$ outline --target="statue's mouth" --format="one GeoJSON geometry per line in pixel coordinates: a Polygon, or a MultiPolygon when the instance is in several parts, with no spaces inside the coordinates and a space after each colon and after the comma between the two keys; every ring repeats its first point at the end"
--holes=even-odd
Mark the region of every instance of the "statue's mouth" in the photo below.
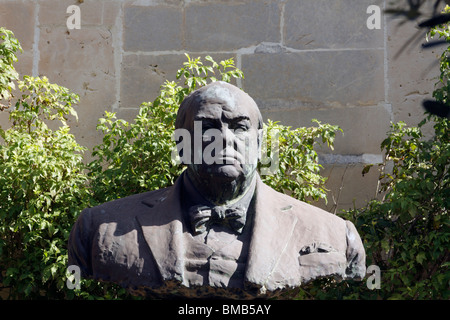
{"type": "Polygon", "coordinates": [[[234,164],[239,163],[239,161],[236,157],[226,156],[224,157],[220,157],[216,160],[218,160],[217,164],[234,164]]]}

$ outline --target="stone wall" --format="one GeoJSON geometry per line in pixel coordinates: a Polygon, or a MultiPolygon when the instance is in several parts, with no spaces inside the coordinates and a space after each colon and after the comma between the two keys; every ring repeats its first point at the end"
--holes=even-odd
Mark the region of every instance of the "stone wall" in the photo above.
{"type": "MultiPolygon", "coordinates": [[[[438,71],[436,60],[440,50],[421,50],[420,44],[424,42],[424,33],[416,27],[417,22],[381,14],[381,29],[369,29],[366,22],[370,15],[366,11],[369,5],[378,5],[382,10],[392,1],[374,0],[169,0],[0,0],[0,25],[13,30],[23,46],[24,52],[20,54],[17,68],[22,74],[45,75],[52,81],[65,86],[80,95],[81,100],[77,108],[80,121],[70,123],[79,143],[90,148],[101,140],[101,136],[95,129],[96,122],[105,110],[117,112],[120,118],[132,120],[141,101],[153,101],[163,80],[175,80],[175,72],[185,59],[185,51],[194,57],[209,55],[216,59],[233,57],[246,76],[236,83],[257,100],[265,119],[271,119],[294,127],[311,125],[311,118],[340,126],[345,132],[337,137],[334,151],[324,147],[320,152],[330,191],[328,204],[318,204],[331,211],[360,206],[375,195],[377,176],[375,169],[363,177],[360,172],[365,164],[381,161],[380,143],[386,135],[390,121],[402,120],[413,125],[420,121],[423,113],[419,102],[431,96],[438,71]],[[70,4],[80,7],[81,28],[68,30],[66,22],[71,13],[65,13],[70,4]]],[[[0,125],[7,126],[6,115],[0,115],[0,125]]]]}

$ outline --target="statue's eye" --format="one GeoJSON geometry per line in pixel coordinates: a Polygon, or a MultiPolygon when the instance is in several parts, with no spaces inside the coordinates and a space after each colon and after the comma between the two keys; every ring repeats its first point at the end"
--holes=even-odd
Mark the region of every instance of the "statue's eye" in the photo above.
{"type": "Polygon", "coordinates": [[[213,122],[209,121],[203,121],[202,124],[202,132],[204,132],[210,129],[212,129],[216,128],[215,124],[213,122]]]}
{"type": "Polygon", "coordinates": [[[245,121],[240,121],[233,124],[232,127],[233,130],[244,132],[249,130],[250,126],[247,120],[243,120],[245,121]]]}

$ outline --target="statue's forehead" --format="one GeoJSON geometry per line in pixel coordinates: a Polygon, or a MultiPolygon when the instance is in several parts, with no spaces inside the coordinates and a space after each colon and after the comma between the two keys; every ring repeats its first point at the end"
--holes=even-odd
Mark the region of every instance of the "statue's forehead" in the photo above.
{"type": "Polygon", "coordinates": [[[221,119],[223,118],[231,120],[232,119],[241,118],[250,119],[252,115],[247,109],[234,108],[230,108],[226,105],[218,104],[213,105],[209,104],[201,104],[197,109],[194,116],[194,120],[211,119],[221,119]]]}
{"type": "Polygon", "coordinates": [[[244,118],[255,121],[257,124],[257,116],[255,113],[254,108],[244,102],[239,100],[232,102],[216,97],[209,99],[202,99],[193,112],[193,116],[194,120],[210,118],[220,119],[225,118],[229,120],[239,118],[244,118]]]}
{"type": "Polygon", "coordinates": [[[199,99],[200,104],[217,101],[223,102],[227,107],[233,110],[237,107],[239,98],[237,92],[234,92],[228,88],[224,86],[219,85],[215,85],[207,88],[199,94],[199,99]]]}
{"type": "Polygon", "coordinates": [[[237,87],[228,84],[214,83],[198,90],[194,95],[186,114],[185,127],[191,127],[191,123],[197,119],[206,118],[212,118],[221,119],[224,117],[229,119],[242,118],[249,118],[253,125],[258,126],[259,111],[257,106],[253,99],[237,87]]]}

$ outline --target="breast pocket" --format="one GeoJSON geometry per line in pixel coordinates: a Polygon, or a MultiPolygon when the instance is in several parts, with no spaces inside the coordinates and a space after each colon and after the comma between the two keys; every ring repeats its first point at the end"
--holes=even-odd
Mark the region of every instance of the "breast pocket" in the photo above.
{"type": "Polygon", "coordinates": [[[345,253],[338,251],[329,245],[322,243],[313,243],[302,248],[299,252],[298,260],[300,268],[301,276],[303,283],[322,277],[334,276],[341,279],[345,277],[345,271],[347,263],[345,253]]]}

